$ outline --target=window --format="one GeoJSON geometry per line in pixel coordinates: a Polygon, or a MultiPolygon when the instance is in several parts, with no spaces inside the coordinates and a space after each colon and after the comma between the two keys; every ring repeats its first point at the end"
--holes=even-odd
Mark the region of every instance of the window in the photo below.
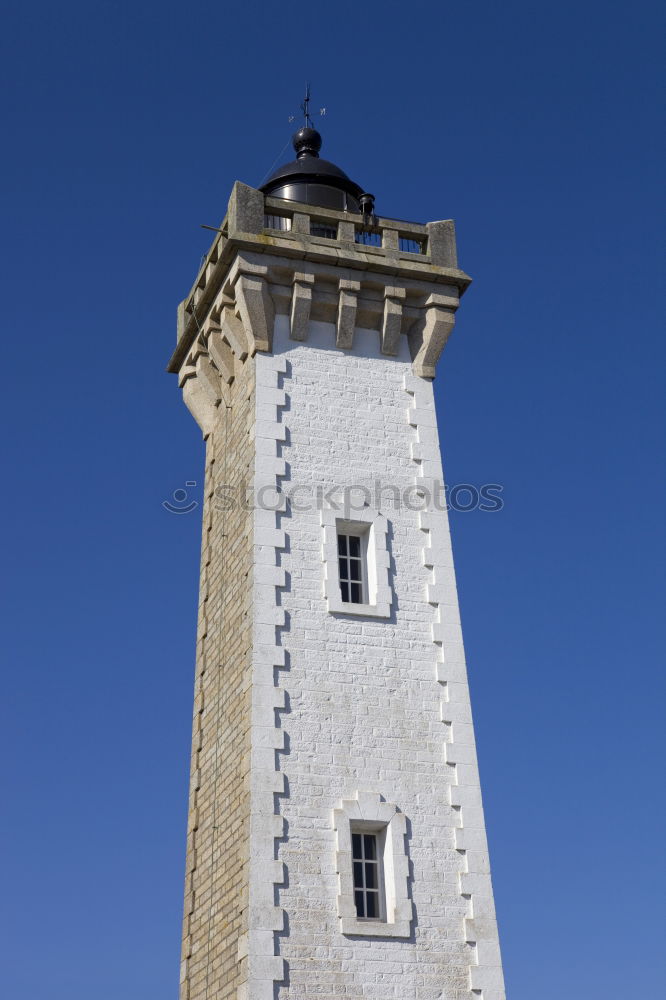
{"type": "Polygon", "coordinates": [[[333,811],[333,824],[336,840],[336,868],[339,880],[337,910],[341,934],[404,938],[410,936],[413,910],[408,888],[409,870],[406,817],[395,804],[385,801],[378,792],[357,790],[354,798],[342,800],[333,811]]]}
{"type": "Polygon", "coordinates": [[[354,896],[357,918],[361,920],[383,919],[383,883],[384,879],[377,833],[355,832],[352,825],[352,857],[354,896]]]}
{"type": "Polygon", "coordinates": [[[399,251],[409,253],[421,254],[425,253],[425,241],[413,238],[403,237],[399,237],[399,251]]]}
{"type": "Polygon", "coordinates": [[[355,242],[362,245],[381,247],[382,245],[382,236],[381,232],[374,232],[363,230],[356,230],[355,235],[355,242]]]}
{"type": "Polygon", "coordinates": [[[322,556],[324,565],[324,594],[329,612],[380,618],[390,618],[392,595],[389,576],[390,558],[387,541],[388,521],[384,515],[368,506],[350,511],[354,520],[343,516],[345,502],[343,498],[338,505],[337,496],[330,506],[321,510],[321,521],[323,532],[322,556]]]}
{"type": "Polygon", "coordinates": [[[310,235],[331,239],[337,239],[337,227],[333,225],[312,221],[311,220],[310,229],[310,235]]]}
{"type": "Polygon", "coordinates": [[[367,580],[366,559],[367,541],[366,534],[348,534],[340,532],[338,536],[338,556],[340,591],[343,602],[347,603],[362,604],[367,603],[367,580]]]}
{"type": "Polygon", "coordinates": [[[265,214],[264,219],[264,227],[266,228],[283,231],[291,231],[291,218],[284,216],[273,214],[265,214]]]}

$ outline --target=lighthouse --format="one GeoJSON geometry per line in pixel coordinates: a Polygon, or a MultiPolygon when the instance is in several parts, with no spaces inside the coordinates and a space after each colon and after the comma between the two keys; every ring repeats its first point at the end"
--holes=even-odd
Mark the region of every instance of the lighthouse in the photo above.
{"type": "Polygon", "coordinates": [[[392,219],[385,205],[321,155],[322,139],[308,118],[293,139],[295,158],[275,172],[260,189],[236,182],[223,220],[191,290],[178,309],[177,344],[169,364],[206,442],[205,475],[180,1000],[436,1000],[505,1000],[502,972],[447,511],[440,499],[444,484],[432,383],[469,278],[458,266],[453,221],[418,223],[392,219]]]}

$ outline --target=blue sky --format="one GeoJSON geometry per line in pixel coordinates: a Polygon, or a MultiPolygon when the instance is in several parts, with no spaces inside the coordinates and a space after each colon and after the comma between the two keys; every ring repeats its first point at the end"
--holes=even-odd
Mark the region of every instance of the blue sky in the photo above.
{"type": "Polygon", "coordinates": [[[436,382],[447,481],[504,484],[504,511],[454,514],[452,526],[507,984],[510,1000],[621,1000],[655,993],[664,938],[659,888],[662,851],[658,798],[663,769],[663,678],[658,618],[664,595],[662,572],[663,324],[659,326],[657,248],[661,209],[657,48],[663,25],[657,3],[394,3],[278,4],[43,3],[5,5],[0,57],[5,145],[2,183],[4,506],[2,764],[3,801],[3,994],[15,1000],[176,1000],[177,991],[200,526],[198,514],[170,516],[160,504],[188,480],[202,481],[203,443],[164,367],[175,341],[175,307],[189,287],[210,237],[199,225],[219,223],[234,179],[258,185],[287,142],[306,78],[312,79],[314,104],[327,106],[323,151],[376,196],[379,213],[418,221],[455,217],[461,264],[473,277],[436,382]]]}

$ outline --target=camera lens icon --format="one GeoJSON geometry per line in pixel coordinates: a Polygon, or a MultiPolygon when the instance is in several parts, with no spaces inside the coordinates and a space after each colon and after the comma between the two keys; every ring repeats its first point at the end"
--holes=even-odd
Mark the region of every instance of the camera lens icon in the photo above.
{"type": "MultiPolygon", "coordinates": [[[[172,494],[171,500],[166,500],[162,501],[162,505],[168,512],[176,514],[184,514],[189,513],[198,507],[198,501],[193,499],[188,501],[188,493],[186,489],[181,488],[177,488],[172,494]]],[[[196,487],[196,481],[186,481],[185,487],[196,487]]]]}

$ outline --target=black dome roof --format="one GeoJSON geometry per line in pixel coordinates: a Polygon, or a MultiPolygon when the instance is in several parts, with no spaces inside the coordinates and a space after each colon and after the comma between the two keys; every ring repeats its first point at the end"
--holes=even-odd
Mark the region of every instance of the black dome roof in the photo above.
{"type": "Polygon", "coordinates": [[[319,133],[313,128],[305,127],[295,133],[292,140],[297,156],[295,160],[278,168],[260,188],[266,194],[278,198],[355,212],[360,212],[359,199],[364,189],[354,182],[336,165],[319,157],[322,139],[319,133]]]}

